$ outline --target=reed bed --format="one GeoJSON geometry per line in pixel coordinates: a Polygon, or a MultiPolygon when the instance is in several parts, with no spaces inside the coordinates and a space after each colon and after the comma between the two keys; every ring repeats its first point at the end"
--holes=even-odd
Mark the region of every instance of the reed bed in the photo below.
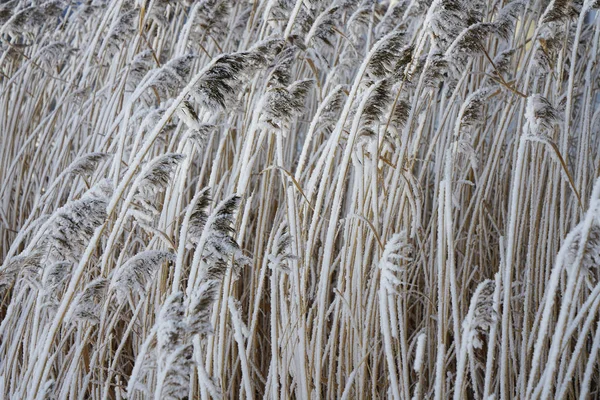
{"type": "Polygon", "coordinates": [[[0,5],[0,273],[0,398],[11,399],[408,399],[587,399],[600,397],[598,351],[600,347],[600,78],[598,1],[534,0],[197,0],[1,0],[0,5]]]}

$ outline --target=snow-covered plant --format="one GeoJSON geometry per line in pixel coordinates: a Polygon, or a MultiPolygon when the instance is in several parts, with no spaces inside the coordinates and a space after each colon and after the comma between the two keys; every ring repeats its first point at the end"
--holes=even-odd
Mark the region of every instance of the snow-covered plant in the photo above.
{"type": "Polygon", "coordinates": [[[398,275],[404,271],[404,266],[401,266],[401,263],[406,263],[412,259],[412,246],[408,243],[406,233],[404,232],[398,234],[394,234],[387,242],[382,256],[379,265],[381,276],[381,281],[382,289],[389,293],[396,293],[396,289],[402,282],[398,275]]]}
{"type": "Polygon", "coordinates": [[[163,191],[167,185],[169,183],[174,170],[184,158],[185,156],[181,154],[166,154],[156,158],[147,165],[141,173],[139,177],[138,196],[143,200],[151,202],[159,192],[163,191]]]}
{"type": "Polygon", "coordinates": [[[223,399],[227,398],[306,399],[565,399],[598,397],[600,344],[600,232],[598,179],[600,160],[600,1],[585,0],[0,0],[0,399],[223,399]]]}
{"type": "Polygon", "coordinates": [[[534,136],[541,136],[546,133],[547,130],[551,129],[554,123],[558,121],[558,111],[551,105],[547,99],[540,95],[536,94],[528,98],[525,116],[529,124],[530,134],[534,136]]]}
{"type": "Polygon", "coordinates": [[[150,282],[155,275],[159,267],[165,262],[174,260],[174,256],[171,252],[156,250],[149,250],[137,254],[129,259],[122,265],[116,269],[110,284],[111,288],[115,291],[118,301],[125,302],[133,292],[139,295],[144,295],[150,282]]]}
{"type": "Polygon", "coordinates": [[[267,256],[270,269],[278,269],[286,273],[291,273],[289,262],[297,258],[294,254],[291,253],[291,244],[292,238],[289,233],[286,225],[281,225],[277,231],[274,241],[274,247],[275,251],[267,256]]]}
{"type": "Polygon", "coordinates": [[[240,197],[234,195],[219,203],[206,221],[204,229],[199,241],[203,247],[198,246],[203,251],[202,254],[208,266],[206,277],[211,277],[218,278],[223,276],[223,263],[227,262],[231,256],[235,257],[237,261],[243,263],[245,259],[233,235],[234,231],[233,222],[240,201],[240,197]]]}
{"type": "Polygon", "coordinates": [[[101,308],[105,300],[105,296],[108,285],[108,279],[100,277],[87,284],[74,300],[66,317],[67,320],[80,321],[87,321],[93,324],[99,323],[101,308]]]}
{"type": "Polygon", "coordinates": [[[261,121],[267,127],[278,129],[283,129],[289,122],[292,117],[298,115],[303,111],[305,100],[313,83],[313,80],[304,80],[295,82],[287,87],[273,87],[269,89],[264,100],[265,104],[261,117],[261,121]]]}
{"type": "Polygon", "coordinates": [[[72,174],[85,176],[90,175],[94,173],[99,163],[103,161],[108,158],[108,154],[99,152],[95,152],[93,153],[87,154],[77,159],[72,163],[69,166],[66,171],[72,174]]]}
{"type": "Polygon", "coordinates": [[[106,180],[99,183],[89,190],[78,200],[70,202],[56,211],[51,218],[51,223],[43,239],[50,253],[50,257],[55,260],[65,260],[76,261],[84,250],[97,227],[104,223],[107,217],[107,209],[109,198],[113,190],[111,182],[106,180]]]}
{"type": "Polygon", "coordinates": [[[39,275],[42,267],[45,256],[45,252],[36,249],[27,254],[25,254],[15,257],[8,261],[0,271],[0,290],[2,293],[13,288],[19,277],[25,278],[39,275]]]}
{"type": "Polygon", "coordinates": [[[457,368],[456,387],[454,395],[454,399],[459,399],[464,396],[463,385],[463,381],[467,367],[466,365],[467,357],[474,357],[473,353],[474,349],[481,349],[483,345],[482,335],[488,331],[496,319],[494,308],[494,298],[495,284],[493,280],[485,280],[478,285],[471,299],[469,310],[462,324],[462,335],[460,353],[457,368]]]}

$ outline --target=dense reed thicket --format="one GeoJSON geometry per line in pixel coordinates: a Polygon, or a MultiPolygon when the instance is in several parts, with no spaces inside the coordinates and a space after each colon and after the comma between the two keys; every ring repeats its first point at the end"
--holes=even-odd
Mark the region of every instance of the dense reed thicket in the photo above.
{"type": "Polygon", "coordinates": [[[0,5],[0,365],[0,397],[8,399],[236,398],[303,399],[584,399],[600,397],[600,186],[599,21],[593,0],[497,0],[197,0],[1,0],[0,5]]]}

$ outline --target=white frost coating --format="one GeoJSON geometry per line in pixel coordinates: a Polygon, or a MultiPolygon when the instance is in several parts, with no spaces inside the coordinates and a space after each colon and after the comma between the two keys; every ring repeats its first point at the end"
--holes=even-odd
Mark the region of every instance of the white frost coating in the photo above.
{"type": "Polygon", "coordinates": [[[421,370],[423,365],[425,355],[426,335],[422,332],[418,337],[417,341],[417,345],[416,349],[414,362],[413,367],[414,371],[419,372],[419,374],[421,370]]]}
{"type": "Polygon", "coordinates": [[[598,385],[600,225],[596,191],[590,200],[600,161],[597,132],[600,119],[598,51],[600,28],[593,13],[597,0],[544,2],[473,0],[308,0],[156,0],[0,1],[0,319],[0,398],[103,400],[128,397],[135,399],[215,398],[326,399],[517,398],[527,400],[589,396],[598,385]]]}

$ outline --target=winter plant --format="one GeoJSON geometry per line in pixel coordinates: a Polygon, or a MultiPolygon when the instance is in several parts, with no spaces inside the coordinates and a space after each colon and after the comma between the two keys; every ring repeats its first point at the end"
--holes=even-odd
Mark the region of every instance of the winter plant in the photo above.
{"type": "Polygon", "coordinates": [[[436,399],[600,399],[600,1],[589,0],[0,0],[0,398],[5,399],[436,399]]]}

